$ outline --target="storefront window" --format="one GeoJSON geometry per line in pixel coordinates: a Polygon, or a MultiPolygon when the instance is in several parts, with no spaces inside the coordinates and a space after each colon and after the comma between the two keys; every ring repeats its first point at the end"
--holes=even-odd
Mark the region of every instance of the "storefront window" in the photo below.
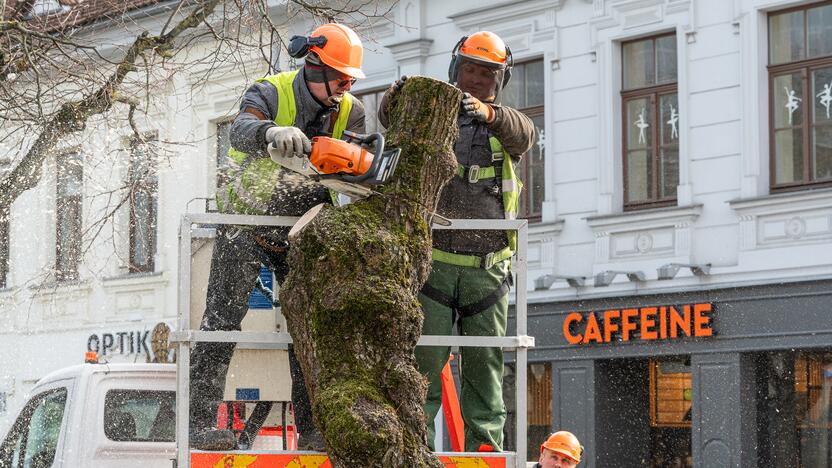
{"type": "Polygon", "coordinates": [[[688,360],[681,358],[669,360],[650,360],[649,375],[651,461],[649,466],[654,467],[676,466],[681,467],[692,466],[691,445],[692,377],[690,364],[688,360]]]}
{"type": "Polygon", "coordinates": [[[761,355],[758,360],[757,373],[757,437],[759,448],[758,458],[762,464],[786,466],[827,468],[832,466],[832,448],[830,441],[832,422],[830,407],[832,400],[832,352],[772,352],[761,355]]]}
{"type": "MultiPolygon", "coordinates": [[[[551,363],[528,363],[527,394],[527,461],[538,461],[540,443],[554,430],[551,426],[553,418],[552,409],[552,370],[551,363]]],[[[515,364],[506,364],[504,370],[503,391],[507,414],[506,423],[504,427],[504,450],[516,450],[515,434],[516,430],[515,393],[515,364]]]]}
{"type": "Polygon", "coordinates": [[[799,461],[801,466],[808,467],[827,467],[832,466],[832,454],[830,454],[830,431],[832,427],[830,419],[830,404],[832,400],[832,355],[826,354],[799,354],[795,360],[795,400],[797,419],[797,431],[799,435],[799,461]]]}

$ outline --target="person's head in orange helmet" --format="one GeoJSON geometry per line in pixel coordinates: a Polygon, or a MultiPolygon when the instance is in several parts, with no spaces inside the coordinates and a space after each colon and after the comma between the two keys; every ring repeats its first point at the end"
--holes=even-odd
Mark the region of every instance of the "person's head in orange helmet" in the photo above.
{"type": "Polygon", "coordinates": [[[575,435],[567,431],[560,431],[552,434],[541,445],[539,462],[536,467],[543,468],[574,468],[580,463],[583,452],[583,448],[575,435]]]}
{"type": "Polygon", "coordinates": [[[357,34],[350,28],[340,24],[328,23],[318,27],[308,36],[292,36],[288,46],[288,53],[294,58],[306,57],[304,67],[306,82],[310,92],[318,101],[327,106],[333,106],[339,103],[344,94],[349,91],[357,79],[366,78],[361,68],[363,56],[363,45],[357,34]]]}
{"type": "Polygon", "coordinates": [[[453,49],[451,62],[449,68],[449,81],[463,91],[468,93],[481,101],[490,103],[496,101],[500,92],[508,83],[510,79],[513,60],[510,49],[498,35],[487,31],[481,31],[462,37],[453,49]]]}

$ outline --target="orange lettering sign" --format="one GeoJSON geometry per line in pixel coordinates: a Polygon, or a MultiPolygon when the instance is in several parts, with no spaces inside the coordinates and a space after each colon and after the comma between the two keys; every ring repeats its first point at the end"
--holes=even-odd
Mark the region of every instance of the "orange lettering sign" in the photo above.
{"type": "Polygon", "coordinates": [[[647,341],[673,339],[692,337],[710,337],[714,335],[713,324],[713,303],[696,303],[690,304],[653,306],[637,308],[611,309],[598,313],[593,311],[583,312],[570,312],[563,320],[563,336],[569,344],[611,343],[617,341],[627,342],[632,340],[647,341]]]}

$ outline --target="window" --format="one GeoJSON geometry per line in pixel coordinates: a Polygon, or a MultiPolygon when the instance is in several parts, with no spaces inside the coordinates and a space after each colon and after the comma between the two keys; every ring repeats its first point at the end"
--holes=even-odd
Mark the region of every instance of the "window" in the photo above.
{"type": "Polygon", "coordinates": [[[832,185],[832,90],[832,1],[770,14],[769,21],[770,148],[770,183],[773,192],[832,185]]]}
{"type": "Polygon", "coordinates": [[[652,427],[691,427],[692,389],[692,377],[690,365],[683,360],[651,360],[650,365],[650,421],[652,427]]]}
{"type": "Polygon", "coordinates": [[[216,123],[216,173],[215,188],[218,190],[227,184],[231,180],[230,167],[228,152],[231,147],[230,140],[230,130],[233,120],[227,120],[216,123]]]}
{"type": "Polygon", "coordinates": [[[68,392],[65,388],[45,392],[32,398],[22,411],[9,432],[0,449],[0,466],[6,467],[17,466],[36,468],[46,468],[52,466],[56,454],[68,392]]]}
{"type": "Polygon", "coordinates": [[[0,289],[7,287],[7,279],[9,271],[10,241],[10,227],[9,210],[7,209],[0,208],[0,289]]]}
{"type": "MultiPolygon", "coordinates": [[[[527,450],[528,457],[526,461],[537,461],[539,456],[539,447],[541,442],[554,431],[552,427],[553,414],[552,409],[552,368],[550,362],[540,362],[536,363],[528,363],[527,384],[527,450]]],[[[515,438],[516,433],[515,390],[515,363],[504,365],[503,393],[507,414],[504,430],[504,450],[515,450],[517,446],[515,438]]]]}
{"type": "Polygon", "coordinates": [[[367,91],[357,95],[355,97],[361,100],[364,106],[365,110],[366,133],[380,132],[384,133],[385,130],[378,120],[377,115],[379,105],[384,94],[388,88],[382,88],[384,89],[367,91]]]}
{"type": "Polygon", "coordinates": [[[544,84],[543,60],[535,60],[527,62],[515,64],[509,84],[501,91],[500,104],[520,110],[532,119],[535,127],[535,143],[530,151],[524,155],[518,170],[518,174],[524,185],[520,200],[519,217],[535,220],[540,220],[545,192],[545,172],[544,167],[545,155],[544,84]]]}
{"type": "Polygon", "coordinates": [[[78,268],[81,256],[82,201],[83,179],[82,159],[79,153],[75,152],[65,154],[59,157],[57,167],[56,222],[56,280],[61,281],[73,280],[78,278],[78,268]]]}
{"type": "Polygon", "coordinates": [[[145,442],[173,442],[175,434],[175,391],[125,390],[110,390],[105,395],[104,430],[107,438],[114,441],[145,442]]]}
{"type": "Polygon", "coordinates": [[[670,34],[622,43],[622,61],[623,85],[622,96],[624,204],[624,210],[631,210],[672,205],[676,203],[676,193],[679,180],[678,156],[679,148],[679,116],[678,112],[676,38],[675,34],[670,34]]]}
{"type": "Polygon", "coordinates": [[[128,171],[129,183],[129,191],[130,220],[129,231],[130,253],[129,272],[152,272],[154,268],[154,256],[156,249],[158,179],[152,151],[152,141],[144,141],[134,140],[131,146],[130,166],[128,171]]]}

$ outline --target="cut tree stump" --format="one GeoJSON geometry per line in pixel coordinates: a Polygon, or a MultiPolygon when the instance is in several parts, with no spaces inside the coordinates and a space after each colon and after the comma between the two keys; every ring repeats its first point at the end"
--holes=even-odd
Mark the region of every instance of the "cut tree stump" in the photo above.
{"type": "Polygon", "coordinates": [[[456,122],[461,92],[448,84],[425,77],[411,77],[390,104],[387,147],[402,149],[399,164],[393,179],[368,198],[343,207],[326,206],[292,239],[289,257],[290,272],[280,291],[281,303],[312,401],[315,422],[326,440],[328,454],[335,467],[442,467],[427,445],[423,406],[428,384],[416,368],[414,349],[421,334],[423,315],[417,296],[431,269],[431,223],[441,189],[457,171],[452,148],[458,133],[456,122]]]}

